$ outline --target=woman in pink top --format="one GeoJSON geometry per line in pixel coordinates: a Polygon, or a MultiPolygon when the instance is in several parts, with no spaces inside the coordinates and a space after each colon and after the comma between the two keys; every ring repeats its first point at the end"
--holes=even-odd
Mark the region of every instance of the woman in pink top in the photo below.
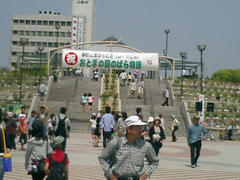
{"type": "Polygon", "coordinates": [[[89,111],[92,111],[92,108],[94,96],[92,96],[92,95],[89,91],[88,96],[87,100],[88,102],[89,111]]]}

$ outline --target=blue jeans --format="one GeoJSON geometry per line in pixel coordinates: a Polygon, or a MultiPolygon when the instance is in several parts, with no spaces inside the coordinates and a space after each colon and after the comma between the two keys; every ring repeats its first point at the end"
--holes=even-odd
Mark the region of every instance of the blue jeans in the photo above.
{"type": "Polygon", "coordinates": [[[4,166],[3,157],[0,157],[0,180],[3,180],[4,174],[4,166]]]}

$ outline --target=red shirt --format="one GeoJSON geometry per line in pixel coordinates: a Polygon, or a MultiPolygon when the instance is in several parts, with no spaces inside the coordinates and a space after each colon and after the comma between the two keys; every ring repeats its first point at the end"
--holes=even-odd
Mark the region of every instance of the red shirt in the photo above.
{"type": "Polygon", "coordinates": [[[22,134],[27,134],[28,130],[28,126],[27,122],[21,122],[18,126],[19,130],[19,133],[22,134]]]}
{"type": "MultiPolygon", "coordinates": [[[[65,153],[61,150],[56,150],[51,153],[50,154],[54,161],[57,162],[62,162],[64,158],[65,153]]],[[[49,158],[47,157],[45,161],[47,162],[45,163],[49,163],[49,167],[51,168],[51,162],[49,158]]],[[[65,165],[69,164],[70,161],[69,160],[68,155],[67,158],[65,162],[65,165]]]]}

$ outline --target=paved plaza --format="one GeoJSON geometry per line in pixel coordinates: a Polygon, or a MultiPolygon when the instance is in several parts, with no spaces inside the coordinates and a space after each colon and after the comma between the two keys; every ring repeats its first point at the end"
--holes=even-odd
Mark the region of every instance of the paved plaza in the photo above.
{"type": "MultiPolygon", "coordinates": [[[[190,153],[187,144],[186,138],[179,138],[177,142],[170,142],[171,138],[168,137],[159,153],[160,159],[159,168],[152,174],[151,179],[156,180],[162,179],[163,180],[180,180],[190,179],[209,180],[213,179],[224,180],[222,179],[231,180],[240,180],[240,167],[239,163],[240,155],[239,150],[240,142],[230,141],[207,141],[203,142],[201,154],[197,168],[192,169],[189,165],[190,163],[189,157],[190,153]]],[[[70,180],[104,180],[103,172],[98,162],[97,158],[103,148],[101,143],[99,148],[94,148],[91,143],[90,134],[84,133],[72,133],[70,139],[68,139],[67,150],[71,162],[70,167],[70,180]]],[[[27,175],[26,171],[24,168],[24,151],[19,150],[15,152],[12,152],[13,158],[13,172],[5,174],[5,180],[24,180],[31,179],[31,176],[27,175]]]]}

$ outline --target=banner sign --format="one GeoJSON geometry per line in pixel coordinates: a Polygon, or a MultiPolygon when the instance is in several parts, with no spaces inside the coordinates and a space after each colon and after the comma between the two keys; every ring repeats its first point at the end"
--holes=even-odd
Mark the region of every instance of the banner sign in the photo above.
{"type": "Polygon", "coordinates": [[[103,69],[101,68],[114,69],[129,69],[150,70],[157,70],[159,61],[158,60],[158,54],[156,53],[124,53],[112,52],[94,51],[74,50],[64,49],[62,55],[62,66],[64,67],[79,68],[98,68],[103,69]]]}
{"type": "MultiPolygon", "coordinates": [[[[82,18],[78,18],[74,17],[72,23],[72,43],[79,43],[83,42],[83,33],[84,19],[82,18]]],[[[72,49],[80,49],[80,46],[73,46],[72,49]]]]}

